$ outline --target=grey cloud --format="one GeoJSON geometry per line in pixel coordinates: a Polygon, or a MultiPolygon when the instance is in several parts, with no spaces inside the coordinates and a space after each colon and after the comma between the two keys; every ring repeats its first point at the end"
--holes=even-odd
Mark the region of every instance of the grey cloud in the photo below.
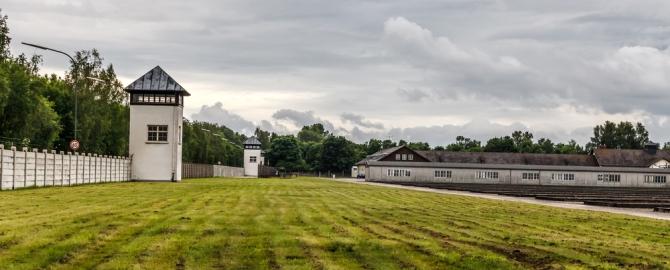
{"type": "MultiPolygon", "coordinates": [[[[241,116],[207,105],[213,121],[223,117],[241,129],[250,129],[253,123],[282,132],[290,132],[294,125],[328,122],[332,131],[338,127],[306,110],[318,108],[315,114],[337,116],[345,112],[395,124],[398,135],[438,139],[443,136],[449,140],[451,135],[439,119],[446,117],[467,121],[478,118],[501,122],[518,121],[532,125],[553,117],[551,109],[567,105],[576,108],[575,119],[595,119],[594,115],[637,121],[642,117],[661,118],[670,115],[670,109],[664,101],[670,99],[667,64],[670,27],[670,2],[663,0],[561,1],[510,0],[334,1],[289,0],[285,1],[261,1],[204,0],[195,5],[186,1],[165,0],[157,10],[154,3],[128,0],[108,1],[37,1],[6,0],[1,11],[9,16],[13,54],[35,52],[21,45],[20,41],[40,43],[70,52],[87,48],[98,48],[107,62],[113,63],[119,75],[131,81],[158,63],[165,68],[196,97],[204,93],[216,100],[226,100],[228,94],[262,92],[272,102],[258,111],[277,111],[282,118],[263,122],[261,115],[241,116]],[[443,128],[413,128],[415,120],[427,115],[436,121],[424,125],[443,128]],[[271,96],[289,90],[297,95],[271,96]],[[279,112],[290,103],[292,112],[279,112]],[[311,98],[296,99],[302,92],[311,98]],[[534,124],[525,115],[533,115],[534,124]],[[434,130],[438,135],[424,134],[434,130]]],[[[67,63],[61,56],[46,53],[44,68],[62,73],[67,63]]],[[[565,140],[577,135],[568,131],[581,129],[567,120],[560,124],[566,131],[536,130],[565,140]]],[[[385,132],[356,126],[348,135],[363,138],[370,131],[383,137],[385,132]]],[[[187,103],[185,110],[201,114],[203,104],[187,103]]],[[[663,124],[656,131],[663,133],[663,124]]]]}
{"type": "Polygon", "coordinates": [[[396,91],[398,94],[406,100],[412,102],[419,102],[429,97],[429,95],[426,91],[419,89],[407,89],[401,88],[396,91]]]}
{"type": "Polygon", "coordinates": [[[191,115],[191,118],[194,120],[207,122],[220,124],[232,129],[233,130],[247,135],[253,133],[256,127],[253,122],[247,120],[242,117],[223,108],[223,105],[220,101],[211,106],[205,105],[201,107],[200,111],[191,115]]]}
{"type": "Polygon", "coordinates": [[[382,129],[384,128],[384,125],[381,123],[372,122],[367,120],[366,121],[364,116],[351,113],[344,113],[340,116],[343,122],[350,122],[358,126],[367,128],[382,129]]]}
{"type": "Polygon", "coordinates": [[[325,129],[331,131],[335,131],[335,126],[331,122],[322,119],[315,116],[313,111],[305,111],[303,112],[291,109],[280,109],[273,114],[272,118],[279,120],[286,120],[294,124],[299,128],[305,126],[314,124],[319,123],[323,124],[325,129]]]}

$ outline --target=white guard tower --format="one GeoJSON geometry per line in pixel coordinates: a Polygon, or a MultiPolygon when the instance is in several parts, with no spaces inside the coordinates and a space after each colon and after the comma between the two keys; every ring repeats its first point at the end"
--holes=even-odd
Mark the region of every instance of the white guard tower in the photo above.
{"type": "Polygon", "coordinates": [[[131,179],[142,181],[181,181],[182,149],[183,97],[191,95],[161,68],[157,66],[126,87],[125,91],[130,93],[130,124],[129,153],[132,160],[131,179]]]}
{"type": "Polygon", "coordinates": [[[256,137],[252,136],[244,142],[244,171],[246,176],[258,177],[258,169],[259,165],[264,165],[264,159],[263,152],[261,149],[261,143],[256,137]]]}

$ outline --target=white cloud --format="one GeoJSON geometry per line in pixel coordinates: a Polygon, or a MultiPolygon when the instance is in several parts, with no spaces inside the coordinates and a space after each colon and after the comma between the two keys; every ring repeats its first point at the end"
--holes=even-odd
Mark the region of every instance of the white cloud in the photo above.
{"type": "Polygon", "coordinates": [[[190,118],[194,120],[220,124],[232,129],[233,130],[248,135],[253,133],[256,127],[253,122],[245,119],[241,116],[231,112],[223,108],[223,104],[220,102],[216,102],[213,106],[203,105],[199,112],[193,114],[190,118]]]}
{"type": "Polygon", "coordinates": [[[641,85],[646,86],[656,91],[660,91],[667,90],[670,86],[670,47],[664,50],[660,50],[656,48],[640,46],[627,46],[619,49],[612,55],[607,58],[603,64],[603,68],[612,72],[619,78],[627,78],[632,85],[641,85]]]}

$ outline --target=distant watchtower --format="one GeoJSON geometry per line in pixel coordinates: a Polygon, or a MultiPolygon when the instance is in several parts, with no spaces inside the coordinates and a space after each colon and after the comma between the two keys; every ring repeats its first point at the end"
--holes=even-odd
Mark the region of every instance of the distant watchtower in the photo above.
{"type": "Polygon", "coordinates": [[[129,154],[132,159],[131,180],[160,181],[181,181],[183,104],[184,96],[191,95],[161,68],[157,66],[126,87],[125,91],[130,94],[130,123],[129,154]]]}
{"type": "Polygon", "coordinates": [[[252,136],[244,142],[244,168],[245,176],[249,176],[258,177],[258,169],[259,165],[264,165],[264,161],[263,152],[261,148],[261,143],[256,137],[252,136]]]}

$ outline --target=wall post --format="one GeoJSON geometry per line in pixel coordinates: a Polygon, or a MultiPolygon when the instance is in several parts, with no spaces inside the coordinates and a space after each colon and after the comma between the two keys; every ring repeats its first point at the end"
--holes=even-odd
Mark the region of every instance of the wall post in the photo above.
{"type": "Polygon", "coordinates": [[[11,146],[11,149],[13,158],[12,159],[13,163],[12,170],[12,190],[16,189],[15,188],[16,166],[16,148],[15,146],[11,146]]]}
{"type": "Polygon", "coordinates": [[[2,144],[0,144],[0,191],[3,190],[3,184],[4,166],[4,150],[5,152],[4,145],[2,144]]]}

